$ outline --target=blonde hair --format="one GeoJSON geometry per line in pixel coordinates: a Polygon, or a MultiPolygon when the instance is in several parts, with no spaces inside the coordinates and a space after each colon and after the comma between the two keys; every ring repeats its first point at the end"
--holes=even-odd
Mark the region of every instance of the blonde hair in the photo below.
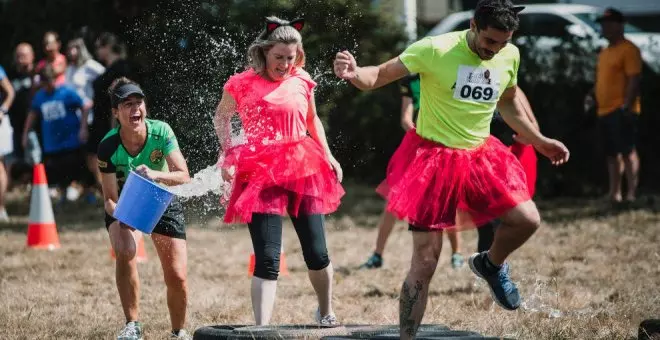
{"type": "Polygon", "coordinates": [[[81,38],[76,38],[69,41],[67,45],[67,49],[68,48],[74,47],[78,49],[78,58],[75,62],[76,66],[81,66],[85,64],[88,60],[92,59],[92,57],[86,46],[85,41],[81,38]]]}
{"type": "Polygon", "coordinates": [[[260,74],[264,72],[266,67],[266,54],[276,43],[293,44],[297,44],[297,55],[294,63],[295,67],[303,67],[305,63],[305,55],[302,42],[302,36],[294,27],[290,26],[290,22],[276,17],[268,17],[267,20],[279,23],[281,25],[269,33],[265,28],[260,34],[254,42],[250,46],[247,52],[248,66],[252,68],[255,72],[260,74]]]}

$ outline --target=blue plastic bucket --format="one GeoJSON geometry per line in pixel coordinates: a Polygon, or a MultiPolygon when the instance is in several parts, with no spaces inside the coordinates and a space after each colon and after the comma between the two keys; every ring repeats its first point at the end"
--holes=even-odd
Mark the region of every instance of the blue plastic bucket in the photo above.
{"type": "Polygon", "coordinates": [[[175,195],[162,186],[143,177],[131,170],[120,196],[114,212],[114,217],[121,222],[146,234],[151,234],[154,228],[171,202],[175,195]]]}

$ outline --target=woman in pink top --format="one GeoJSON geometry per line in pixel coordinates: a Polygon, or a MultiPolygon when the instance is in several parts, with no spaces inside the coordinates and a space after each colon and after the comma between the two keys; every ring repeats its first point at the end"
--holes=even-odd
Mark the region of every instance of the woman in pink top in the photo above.
{"type": "Polygon", "coordinates": [[[322,124],[316,112],[313,90],[316,84],[303,69],[305,58],[300,31],[304,25],[302,20],[286,21],[273,17],[267,19],[265,29],[248,50],[248,69],[229,78],[224,87],[224,91],[216,112],[214,123],[221,147],[219,163],[224,179],[232,182],[232,190],[224,220],[229,223],[248,223],[256,260],[251,289],[253,309],[257,325],[269,324],[274,304],[281,248],[283,216],[290,216],[301,244],[310,279],[318,298],[319,307],[316,313],[316,321],[322,326],[332,327],[339,324],[333,313],[331,305],[333,268],[328,255],[324,232],[324,215],[335,211],[345,190],[341,187],[342,169],[330,152],[322,124]],[[237,145],[232,145],[230,120],[236,112],[240,117],[245,139],[237,145]]]}

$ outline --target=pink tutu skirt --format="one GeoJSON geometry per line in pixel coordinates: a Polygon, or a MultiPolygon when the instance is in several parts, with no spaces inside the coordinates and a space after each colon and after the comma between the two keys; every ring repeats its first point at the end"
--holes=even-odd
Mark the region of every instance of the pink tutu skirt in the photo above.
{"type": "Polygon", "coordinates": [[[421,138],[414,129],[408,132],[389,162],[386,178],[376,190],[387,200],[386,209],[399,219],[407,221],[418,229],[427,230],[436,230],[454,228],[467,228],[481,225],[500,216],[517,205],[530,199],[525,171],[513,153],[496,138],[491,136],[481,145],[473,149],[460,149],[450,148],[438,143],[421,138]]]}
{"type": "Polygon", "coordinates": [[[231,194],[224,219],[228,223],[250,223],[253,213],[265,213],[294,216],[314,214],[327,214],[335,211],[339,205],[341,198],[345,193],[323,151],[320,145],[307,136],[301,139],[256,145],[241,145],[228,150],[223,163],[224,168],[235,167],[235,174],[231,194]]]}
{"type": "Polygon", "coordinates": [[[526,175],[528,190],[531,198],[535,193],[537,174],[537,156],[534,147],[530,145],[526,145],[518,143],[514,143],[510,148],[511,152],[514,154],[521,164],[523,168],[526,175]]]}

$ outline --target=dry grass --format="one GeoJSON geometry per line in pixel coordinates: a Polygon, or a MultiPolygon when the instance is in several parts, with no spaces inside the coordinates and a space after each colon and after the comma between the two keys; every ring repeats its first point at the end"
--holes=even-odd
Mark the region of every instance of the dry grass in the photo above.
{"type": "MultiPolygon", "coordinates": [[[[432,285],[424,323],[445,324],[455,329],[468,329],[491,335],[528,339],[634,339],[641,320],[660,316],[660,232],[658,207],[634,210],[597,217],[602,210],[596,203],[587,201],[564,201],[541,204],[545,226],[511,258],[513,278],[519,283],[526,305],[516,312],[506,312],[493,304],[483,283],[478,282],[466,267],[457,271],[450,270],[448,251],[444,251],[432,285]],[[549,317],[554,310],[562,314],[558,317],[549,317]]],[[[114,266],[109,255],[109,240],[101,224],[100,209],[71,208],[57,215],[62,249],[53,252],[30,250],[25,247],[25,218],[14,219],[14,224],[0,226],[0,321],[6,339],[112,339],[124,321],[114,283],[114,266]]],[[[328,219],[328,237],[330,252],[336,269],[334,302],[336,314],[344,323],[395,324],[398,319],[398,293],[410,259],[412,238],[401,223],[395,230],[386,249],[384,269],[366,272],[353,270],[371,251],[375,238],[374,226],[382,203],[370,197],[370,193],[357,191],[346,204],[342,212],[328,219]]],[[[245,227],[226,227],[212,219],[203,223],[197,221],[189,226],[189,330],[212,324],[252,324],[246,265],[252,247],[245,227]]],[[[273,323],[309,323],[317,305],[293,228],[285,228],[285,249],[291,275],[280,279],[273,323]]],[[[164,338],[169,327],[161,270],[152,243],[147,241],[149,261],[139,266],[141,281],[141,319],[146,325],[146,336],[150,339],[164,338]]],[[[475,232],[463,232],[464,251],[467,255],[476,247],[475,232]]]]}

